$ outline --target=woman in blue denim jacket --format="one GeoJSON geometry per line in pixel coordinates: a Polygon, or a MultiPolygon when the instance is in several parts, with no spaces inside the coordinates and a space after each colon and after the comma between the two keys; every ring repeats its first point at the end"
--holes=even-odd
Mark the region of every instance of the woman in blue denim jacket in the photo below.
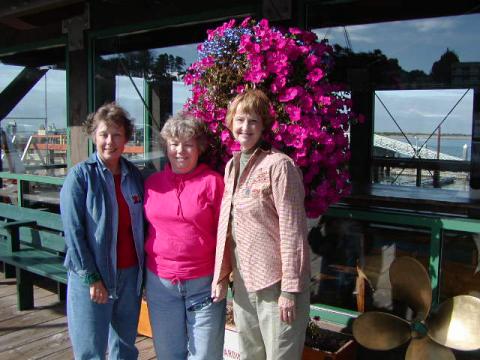
{"type": "Polygon", "coordinates": [[[135,342],[140,305],[144,258],[143,209],[143,180],[139,170],[122,156],[125,146],[133,131],[133,125],[126,111],[113,102],[101,107],[87,118],[84,126],[96,145],[96,152],[88,159],[69,170],[60,194],[60,208],[65,231],[66,251],[65,265],[68,270],[67,307],[68,326],[75,359],[104,359],[108,344],[109,359],[136,359],[138,355],[135,342]]]}

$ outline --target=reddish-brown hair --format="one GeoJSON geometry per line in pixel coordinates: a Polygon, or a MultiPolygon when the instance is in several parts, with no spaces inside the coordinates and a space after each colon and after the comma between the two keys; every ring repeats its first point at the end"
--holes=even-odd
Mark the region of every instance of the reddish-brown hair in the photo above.
{"type": "Polygon", "coordinates": [[[274,120],[270,113],[271,102],[263,91],[255,89],[247,90],[243,93],[236,96],[229,105],[226,117],[226,125],[232,131],[233,119],[240,104],[243,111],[249,114],[253,113],[259,116],[262,120],[264,128],[264,132],[270,130],[274,122],[274,120]]]}

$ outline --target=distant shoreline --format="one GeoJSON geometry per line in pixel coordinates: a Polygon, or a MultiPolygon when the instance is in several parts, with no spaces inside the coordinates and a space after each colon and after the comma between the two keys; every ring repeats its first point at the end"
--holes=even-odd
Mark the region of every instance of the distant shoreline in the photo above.
{"type": "MultiPolygon", "coordinates": [[[[471,135],[450,134],[442,134],[441,137],[443,139],[470,139],[471,135]]],[[[386,134],[382,133],[375,133],[378,135],[386,137],[403,137],[403,135],[399,133],[394,134],[390,133],[386,134]]],[[[406,134],[407,137],[412,138],[416,135],[419,139],[422,138],[426,138],[431,135],[429,134],[406,134]]],[[[436,139],[438,135],[434,134],[431,137],[431,139],[436,139]]]]}

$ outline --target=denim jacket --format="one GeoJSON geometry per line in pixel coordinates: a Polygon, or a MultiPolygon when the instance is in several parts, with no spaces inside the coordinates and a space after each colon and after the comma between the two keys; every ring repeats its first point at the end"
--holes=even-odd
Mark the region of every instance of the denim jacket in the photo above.
{"type": "MultiPolygon", "coordinates": [[[[66,256],[64,264],[67,269],[83,277],[88,277],[99,274],[111,298],[117,298],[116,282],[117,262],[116,246],[117,248],[118,208],[115,193],[115,187],[113,175],[103,163],[95,152],[85,161],[71,168],[65,180],[60,193],[60,209],[64,227],[66,247],[66,256]]],[[[143,179],[138,169],[127,160],[121,157],[121,189],[129,208],[131,219],[133,236],[138,259],[139,270],[137,284],[137,290],[139,293],[142,285],[144,261],[143,185],[143,179]]]]}

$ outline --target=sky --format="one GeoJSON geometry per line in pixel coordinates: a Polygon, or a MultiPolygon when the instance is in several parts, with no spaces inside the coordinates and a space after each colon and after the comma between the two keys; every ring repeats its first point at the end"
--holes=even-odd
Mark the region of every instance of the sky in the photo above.
{"type": "MultiPolygon", "coordinates": [[[[12,111],[7,115],[7,119],[2,120],[2,126],[6,122],[16,121],[17,127],[20,131],[30,132],[36,132],[40,124],[45,125],[45,118],[47,118],[47,127],[53,125],[58,129],[66,127],[66,78],[65,71],[49,69],[46,73],[12,111]],[[14,119],[19,117],[27,117],[35,119],[14,119]]],[[[23,67],[13,66],[8,66],[0,64],[0,93],[21,71],[23,67]]]]}
{"type": "Polygon", "coordinates": [[[473,90],[465,89],[449,89],[447,90],[420,90],[398,91],[377,91],[375,98],[375,121],[374,126],[375,132],[399,132],[398,128],[392,118],[393,117],[403,132],[431,134],[441,122],[441,133],[450,133],[471,135],[472,126],[473,90]],[[466,92],[466,94],[454,109],[454,107],[459,100],[466,92]],[[391,117],[388,113],[385,107],[389,110],[391,117]],[[453,112],[449,113],[453,107],[453,112]]]}
{"type": "MultiPolygon", "coordinates": [[[[480,44],[477,37],[480,32],[480,14],[470,15],[353,26],[346,26],[352,49],[357,52],[379,49],[388,57],[398,59],[401,67],[409,71],[418,69],[429,73],[433,64],[448,48],[456,52],[462,62],[480,62],[480,44]]],[[[454,89],[452,90],[426,91],[413,90],[405,91],[378,91],[375,103],[374,127],[376,132],[399,131],[378,98],[382,100],[404,132],[431,132],[452,108],[467,89],[454,89]]],[[[47,112],[50,123],[60,128],[65,127],[66,98],[65,73],[57,70],[49,70],[46,77],[47,99],[45,108],[45,78],[41,79],[35,87],[9,115],[9,117],[39,117],[39,120],[21,120],[26,129],[38,127],[47,112]]],[[[442,132],[450,132],[470,135],[473,106],[473,93],[470,89],[442,126],[442,132]]],[[[127,77],[119,76],[117,80],[116,92],[119,103],[125,106],[135,119],[137,126],[142,126],[143,112],[143,105],[130,81],[127,77]]],[[[189,44],[151,50],[155,53],[165,53],[183,57],[188,66],[197,58],[197,44],[189,44]]],[[[346,47],[344,27],[314,29],[320,39],[326,37],[332,45],[336,43],[346,47]]],[[[173,82],[173,112],[179,111],[190,94],[181,82],[173,82]]],[[[21,71],[19,67],[0,65],[0,91],[21,71]]],[[[137,86],[143,93],[143,83],[141,79],[135,79],[137,86]]]]}
{"type": "MultiPolygon", "coordinates": [[[[410,71],[416,69],[422,70],[429,73],[434,62],[438,60],[447,48],[456,52],[462,62],[480,61],[480,49],[478,38],[480,31],[480,14],[415,20],[351,26],[346,27],[353,51],[358,52],[379,49],[390,58],[397,58],[401,67],[405,70],[410,71]]],[[[345,48],[346,44],[343,26],[334,28],[313,29],[320,39],[327,38],[330,44],[337,43],[345,48]]]]}
{"type": "MultiPolygon", "coordinates": [[[[447,17],[351,26],[330,28],[316,29],[314,31],[320,39],[327,38],[330,44],[338,44],[346,48],[345,30],[348,34],[352,50],[356,52],[368,52],[379,48],[387,57],[398,59],[400,66],[405,70],[422,70],[429,75],[433,64],[448,48],[457,54],[461,62],[480,62],[480,44],[477,37],[480,32],[480,14],[447,17]]],[[[467,89],[428,91],[411,90],[407,91],[382,91],[377,93],[404,131],[417,132],[432,132],[461,97],[467,89]]],[[[473,92],[471,89],[442,125],[442,132],[462,133],[471,136],[473,104],[473,92]]],[[[376,132],[390,132],[399,130],[377,97],[375,103],[374,128],[376,132]]]]}

